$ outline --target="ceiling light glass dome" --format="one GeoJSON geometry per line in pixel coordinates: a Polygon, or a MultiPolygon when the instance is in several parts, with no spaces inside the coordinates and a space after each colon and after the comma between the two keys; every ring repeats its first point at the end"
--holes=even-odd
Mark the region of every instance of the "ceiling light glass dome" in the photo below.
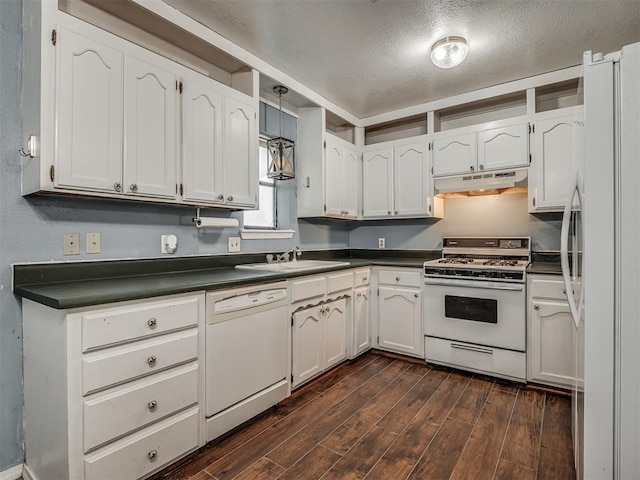
{"type": "Polygon", "coordinates": [[[460,64],[465,58],[468,52],[468,47],[466,41],[463,37],[453,36],[444,38],[434,43],[431,49],[431,60],[437,67],[445,69],[454,67],[460,64]]]}

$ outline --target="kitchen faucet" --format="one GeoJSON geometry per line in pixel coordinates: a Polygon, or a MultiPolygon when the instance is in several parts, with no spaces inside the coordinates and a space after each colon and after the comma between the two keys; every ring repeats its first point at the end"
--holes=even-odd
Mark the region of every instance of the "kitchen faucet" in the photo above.
{"type": "Polygon", "coordinates": [[[302,254],[302,252],[299,246],[294,246],[294,247],[287,251],[281,254],[276,256],[276,262],[286,262],[291,261],[295,262],[302,254]],[[294,257],[290,260],[290,254],[294,257]]]}

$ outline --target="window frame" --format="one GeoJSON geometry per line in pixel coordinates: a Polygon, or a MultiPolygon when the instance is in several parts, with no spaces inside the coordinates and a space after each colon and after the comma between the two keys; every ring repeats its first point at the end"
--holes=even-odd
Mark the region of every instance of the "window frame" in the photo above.
{"type": "MultiPolygon", "coordinates": [[[[273,226],[251,224],[246,222],[245,215],[248,213],[252,213],[259,212],[262,206],[262,202],[259,202],[259,208],[256,210],[248,210],[243,212],[243,228],[250,229],[270,231],[278,229],[277,191],[277,184],[275,179],[269,179],[265,177],[259,177],[258,188],[258,198],[260,201],[260,187],[268,187],[272,189],[273,220],[272,218],[273,226]]],[[[261,160],[260,149],[264,148],[267,151],[267,143],[268,137],[261,135],[259,138],[259,163],[261,160]]],[[[258,172],[260,172],[260,163],[258,166],[258,172]]],[[[268,159],[268,150],[266,153],[268,159]]]]}

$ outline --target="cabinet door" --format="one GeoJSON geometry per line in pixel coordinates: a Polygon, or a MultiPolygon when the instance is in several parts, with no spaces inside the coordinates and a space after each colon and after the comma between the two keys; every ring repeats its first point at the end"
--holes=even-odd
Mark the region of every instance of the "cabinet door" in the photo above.
{"type": "Polygon", "coordinates": [[[354,290],[354,314],[353,325],[354,339],[353,337],[354,356],[358,355],[371,347],[371,336],[369,316],[370,287],[360,287],[354,290]]]}
{"type": "Polygon", "coordinates": [[[576,331],[569,308],[567,303],[533,300],[531,310],[531,330],[530,375],[532,381],[570,387],[575,383],[574,374],[574,338],[576,331]]]}
{"type": "Polygon", "coordinates": [[[401,216],[427,215],[428,182],[429,170],[428,152],[426,142],[394,148],[394,215],[401,216]]]}
{"type": "Polygon", "coordinates": [[[224,130],[223,185],[225,200],[227,204],[251,207],[257,206],[258,172],[258,132],[256,128],[256,114],[255,107],[232,98],[225,98],[224,130]]]}
{"type": "Polygon", "coordinates": [[[222,203],[224,199],[222,191],[222,105],[223,99],[214,82],[206,79],[200,79],[195,77],[185,79],[182,97],[183,113],[183,176],[184,196],[185,200],[222,203]]]}
{"type": "Polygon", "coordinates": [[[348,318],[345,298],[332,302],[324,306],[324,369],[330,368],[345,359],[347,355],[347,344],[346,339],[347,335],[347,320],[348,318]]]}
{"type": "Polygon", "coordinates": [[[142,59],[126,55],[125,60],[124,85],[124,130],[125,138],[124,183],[123,187],[125,194],[170,198],[176,198],[177,141],[176,84],[176,74],[142,59]]]}
{"type": "Polygon", "coordinates": [[[298,385],[318,374],[323,370],[323,320],[321,312],[322,305],[302,310],[293,314],[292,351],[293,388],[298,385]]]}
{"type": "Polygon", "coordinates": [[[393,152],[392,147],[383,149],[368,151],[363,153],[362,197],[363,201],[363,217],[386,217],[392,215],[392,203],[393,199],[392,184],[393,168],[392,170],[393,152]]]}
{"type": "Polygon", "coordinates": [[[385,349],[422,357],[421,304],[421,298],[420,291],[415,289],[387,287],[380,286],[379,291],[379,347],[385,349]]]}
{"type": "Polygon", "coordinates": [[[534,137],[534,156],[535,180],[534,195],[530,206],[531,210],[561,211],[564,207],[569,186],[573,179],[574,167],[578,163],[577,159],[583,155],[584,123],[581,115],[569,115],[536,121],[534,137]]]}
{"type": "Polygon", "coordinates": [[[434,138],[433,143],[433,176],[444,176],[456,174],[475,172],[477,161],[476,132],[466,134],[453,136],[439,137],[434,138]]]}
{"type": "Polygon", "coordinates": [[[478,171],[486,171],[517,167],[527,167],[529,164],[529,145],[528,122],[499,128],[495,128],[481,131],[478,134],[478,171]]]}
{"type": "Polygon", "coordinates": [[[345,216],[349,218],[356,218],[358,214],[359,182],[359,160],[357,151],[350,148],[344,147],[343,151],[344,157],[342,191],[343,189],[343,208],[345,212],[345,216]]]}
{"type": "Polygon", "coordinates": [[[329,136],[326,141],[325,158],[325,204],[324,211],[325,215],[343,217],[343,196],[344,184],[343,172],[344,156],[343,147],[329,136]]]}
{"type": "Polygon", "coordinates": [[[56,50],[58,66],[56,92],[58,137],[55,160],[56,168],[55,183],[56,187],[108,192],[120,192],[122,179],[122,114],[123,102],[122,79],[122,53],[61,27],[59,33],[59,44],[56,50]]]}

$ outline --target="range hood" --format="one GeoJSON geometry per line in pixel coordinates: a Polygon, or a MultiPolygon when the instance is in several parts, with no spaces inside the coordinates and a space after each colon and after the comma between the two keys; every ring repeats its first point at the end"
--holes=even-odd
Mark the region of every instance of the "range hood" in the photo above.
{"type": "Polygon", "coordinates": [[[518,170],[514,170],[479,173],[434,179],[435,194],[464,193],[468,195],[481,195],[502,193],[504,190],[515,188],[527,188],[527,181],[528,169],[522,169],[518,170]]]}

